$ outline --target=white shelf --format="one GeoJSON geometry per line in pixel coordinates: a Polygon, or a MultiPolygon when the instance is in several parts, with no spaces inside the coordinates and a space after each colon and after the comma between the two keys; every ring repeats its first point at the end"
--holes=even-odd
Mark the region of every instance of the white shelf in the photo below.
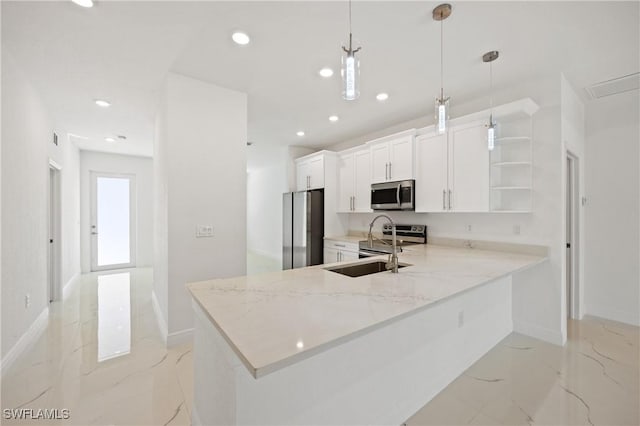
{"type": "Polygon", "coordinates": [[[493,187],[490,189],[495,190],[531,190],[531,187],[519,186],[501,186],[499,187],[493,187]]]}
{"type": "Polygon", "coordinates": [[[493,166],[499,167],[510,166],[531,166],[531,162],[498,162],[490,164],[493,166]]]}

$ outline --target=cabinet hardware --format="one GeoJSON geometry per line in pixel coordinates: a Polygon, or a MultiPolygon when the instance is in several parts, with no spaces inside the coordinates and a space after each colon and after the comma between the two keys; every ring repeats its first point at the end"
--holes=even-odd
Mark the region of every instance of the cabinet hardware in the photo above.
{"type": "Polygon", "coordinates": [[[396,198],[398,206],[399,209],[401,206],[400,191],[401,193],[401,184],[398,184],[397,187],[396,198]]]}
{"type": "Polygon", "coordinates": [[[346,245],[342,244],[335,243],[334,245],[337,247],[346,247],[344,246],[346,245]]]}
{"type": "Polygon", "coordinates": [[[452,207],[451,206],[452,191],[450,190],[449,189],[448,205],[449,210],[451,210],[452,207]]]}
{"type": "Polygon", "coordinates": [[[446,205],[445,201],[446,195],[446,190],[443,189],[442,194],[442,209],[445,210],[446,210],[446,205]]]}
{"type": "Polygon", "coordinates": [[[390,179],[388,177],[388,163],[385,163],[385,180],[386,180],[390,179]]]}
{"type": "Polygon", "coordinates": [[[389,166],[389,179],[392,179],[392,164],[390,161],[389,166]]]}

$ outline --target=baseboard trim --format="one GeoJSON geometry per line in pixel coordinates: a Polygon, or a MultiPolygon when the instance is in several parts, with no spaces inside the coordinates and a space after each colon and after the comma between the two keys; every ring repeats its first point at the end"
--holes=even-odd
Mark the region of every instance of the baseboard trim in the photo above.
{"type": "Polygon", "coordinates": [[[155,291],[152,291],[151,297],[152,301],[152,304],[157,323],[163,340],[166,346],[168,337],[168,329],[167,324],[165,320],[158,300],[155,291]]]}
{"type": "Polygon", "coordinates": [[[14,346],[10,349],[1,361],[0,370],[1,370],[0,377],[4,377],[7,372],[17,359],[32,347],[48,326],[49,308],[47,305],[27,330],[18,340],[14,346]]]}
{"type": "Polygon", "coordinates": [[[640,326],[640,317],[638,313],[634,313],[626,311],[622,311],[618,309],[607,306],[601,306],[597,307],[593,306],[587,306],[585,311],[585,315],[589,315],[623,323],[636,326],[640,326]]]}
{"type": "Polygon", "coordinates": [[[564,344],[564,340],[561,331],[542,327],[536,324],[514,320],[513,326],[513,330],[518,333],[522,334],[554,344],[562,346],[564,344]]]}
{"type": "Polygon", "coordinates": [[[68,298],[78,279],[80,275],[80,272],[77,272],[70,278],[64,286],[62,292],[62,299],[65,300],[68,298]]]}
{"type": "Polygon", "coordinates": [[[167,347],[172,347],[176,346],[193,341],[194,328],[186,329],[168,334],[166,342],[167,347]]]}

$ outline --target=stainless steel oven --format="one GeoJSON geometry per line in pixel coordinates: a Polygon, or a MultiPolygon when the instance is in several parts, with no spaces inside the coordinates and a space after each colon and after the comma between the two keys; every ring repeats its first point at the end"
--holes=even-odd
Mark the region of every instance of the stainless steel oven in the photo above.
{"type": "Polygon", "coordinates": [[[403,181],[390,182],[384,183],[372,184],[371,189],[371,210],[415,210],[414,191],[415,180],[405,180],[403,181]]]}

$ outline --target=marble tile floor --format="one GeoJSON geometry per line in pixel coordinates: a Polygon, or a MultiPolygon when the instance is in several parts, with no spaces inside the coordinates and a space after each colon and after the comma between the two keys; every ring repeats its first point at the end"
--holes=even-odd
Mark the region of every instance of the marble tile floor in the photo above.
{"type": "Polygon", "coordinates": [[[515,333],[511,334],[479,360],[407,421],[408,426],[423,425],[640,425],[640,406],[639,379],[640,375],[639,328],[624,324],[593,317],[586,317],[580,321],[570,320],[568,324],[568,341],[564,348],[515,333]]]}
{"type": "MultiPolygon", "coordinates": [[[[2,380],[1,408],[69,408],[70,418],[66,420],[0,420],[1,424],[128,425],[189,425],[193,395],[193,377],[191,344],[165,350],[157,325],[151,302],[152,271],[148,268],[84,275],[77,280],[66,301],[52,303],[48,328],[31,349],[15,363],[2,380]]],[[[407,421],[406,425],[640,425],[639,356],[639,328],[597,318],[588,317],[581,321],[569,321],[569,342],[563,348],[514,333],[507,337],[407,421]]]]}
{"type": "Polygon", "coordinates": [[[82,275],[74,284],[66,301],[51,303],[48,327],[31,349],[14,364],[2,379],[1,408],[68,409],[71,418],[64,420],[7,420],[2,415],[1,424],[130,425],[189,425],[192,396],[192,374],[191,345],[166,349],[159,332],[151,301],[152,269],[133,269],[106,273],[82,275]]]}

